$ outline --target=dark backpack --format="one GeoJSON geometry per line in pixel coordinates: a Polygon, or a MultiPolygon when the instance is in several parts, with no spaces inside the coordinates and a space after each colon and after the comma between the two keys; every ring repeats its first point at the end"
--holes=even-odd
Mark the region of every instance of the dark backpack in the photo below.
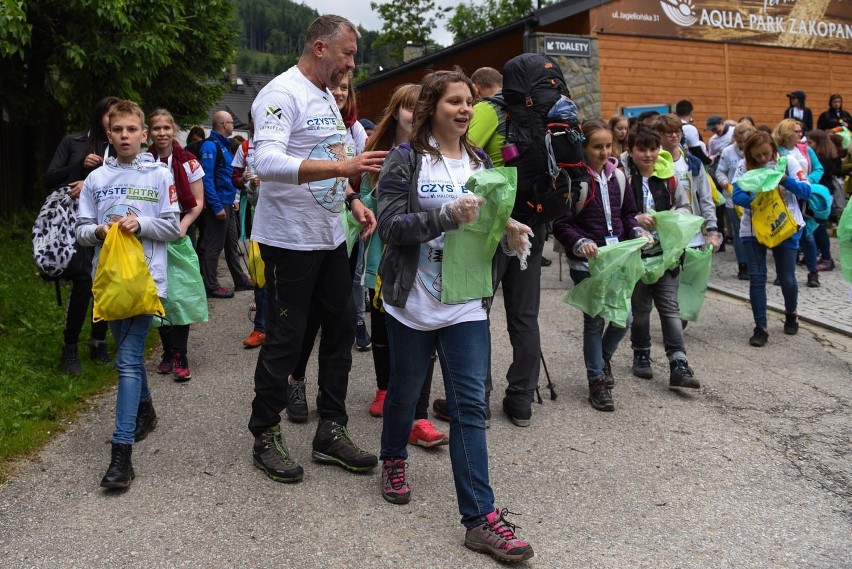
{"type": "Polygon", "coordinates": [[[518,171],[518,191],[513,215],[523,221],[535,224],[553,220],[564,215],[579,198],[580,182],[588,182],[590,178],[584,163],[583,140],[575,105],[568,99],[569,91],[562,72],[557,63],[551,58],[542,54],[526,53],[509,60],[504,66],[502,97],[488,99],[504,108],[506,113],[506,146],[515,145],[518,155],[506,162],[507,166],[516,167],[518,171]],[[554,118],[548,116],[558,102],[560,108],[574,107],[570,118],[554,118]]]}

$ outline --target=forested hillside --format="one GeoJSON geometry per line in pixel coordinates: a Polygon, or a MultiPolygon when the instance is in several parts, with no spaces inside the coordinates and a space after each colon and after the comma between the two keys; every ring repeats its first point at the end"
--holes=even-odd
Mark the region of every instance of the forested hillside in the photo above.
{"type": "MultiPolygon", "coordinates": [[[[237,66],[242,71],[251,73],[278,74],[294,64],[303,48],[304,35],[309,25],[320,14],[314,9],[290,0],[234,0],[236,10],[234,26],[239,32],[236,60],[237,66]]],[[[371,47],[379,32],[359,28],[362,35],[359,41],[359,50],[356,62],[361,73],[366,73],[377,68],[381,64],[388,65],[387,59],[382,53],[376,54],[371,47]]]]}

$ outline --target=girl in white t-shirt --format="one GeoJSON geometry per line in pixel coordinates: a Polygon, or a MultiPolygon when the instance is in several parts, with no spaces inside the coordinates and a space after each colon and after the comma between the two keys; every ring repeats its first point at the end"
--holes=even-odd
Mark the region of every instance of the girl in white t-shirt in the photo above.
{"type": "MultiPolygon", "coordinates": [[[[195,156],[182,148],[175,138],[178,129],[172,114],[164,109],[157,109],[148,116],[149,136],[153,142],[148,151],[162,162],[168,165],[173,174],[180,207],[180,239],[168,245],[171,247],[180,246],[184,240],[189,240],[188,229],[200,214],[203,208],[204,193],[202,180],[204,172],[195,156]]],[[[176,383],[191,380],[191,372],[188,366],[187,351],[189,323],[173,323],[158,328],[163,348],[161,363],[156,367],[159,374],[172,373],[176,383]]]]}
{"type": "MultiPolygon", "coordinates": [[[[795,276],[796,264],[796,254],[804,225],[804,221],[797,199],[807,200],[810,195],[810,187],[800,166],[794,158],[788,157],[786,172],[777,190],[798,226],[798,231],[772,249],[774,261],[784,300],[786,314],[784,332],[792,336],[798,332],[797,302],[798,288],[795,276]]],[[[744,208],[740,229],[740,234],[747,253],[750,284],[749,297],[756,326],[749,340],[751,346],[762,347],[768,340],[767,301],[765,288],[766,280],[766,246],[757,241],[752,228],[752,216],[751,205],[755,195],[739,188],[738,176],[734,183],[733,202],[744,208]]],[[[759,130],[748,139],[743,149],[745,168],[749,170],[767,167],[774,168],[779,157],[778,148],[770,135],[759,130]]]]}
{"type": "MultiPolygon", "coordinates": [[[[410,142],[396,147],[386,159],[378,183],[379,232],[386,247],[380,271],[391,359],[391,372],[384,408],[381,448],[383,498],[395,504],[409,503],[412,491],[407,477],[407,445],[416,406],[432,355],[436,350],[441,365],[450,417],[450,456],[461,520],[466,529],[465,546],[511,562],[532,558],[532,547],[515,536],[515,526],[505,520],[506,510],[495,509],[493,492],[489,480],[485,424],[486,415],[485,382],[489,364],[490,338],[486,312],[481,298],[454,304],[441,303],[444,234],[477,219],[482,199],[464,188],[471,175],[491,165],[487,155],[467,140],[467,129],[473,114],[474,87],[470,80],[458,69],[431,73],[424,78],[415,109],[410,142]]],[[[524,227],[527,245],[529,228],[524,227]]]]}

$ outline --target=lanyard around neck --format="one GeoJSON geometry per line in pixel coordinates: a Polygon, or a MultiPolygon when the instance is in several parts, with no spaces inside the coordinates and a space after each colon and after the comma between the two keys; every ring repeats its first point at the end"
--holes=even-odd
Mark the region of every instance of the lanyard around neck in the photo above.
{"type": "MultiPolygon", "coordinates": [[[[461,197],[462,191],[462,186],[457,181],[443,153],[441,153],[441,160],[454,187],[457,195],[461,197]]],[[[461,145],[461,156],[463,171],[465,176],[464,180],[465,184],[471,175],[470,166],[470,160],[468,159],[468,155],[464,147],[461,145]]],[[[435,141],[434,137],[431,137],[431,141],[433,145],[437,146],[437,141],[435,141]]]]}
{"type": "Polygon", "coordinates": [[[600,174],[596,174],[602,201],[607,228],[609,235],[613,235],[612,215],[609,192],[608,187],[608,183],[605,177],[605,173],[601,172],[600,174]]]}

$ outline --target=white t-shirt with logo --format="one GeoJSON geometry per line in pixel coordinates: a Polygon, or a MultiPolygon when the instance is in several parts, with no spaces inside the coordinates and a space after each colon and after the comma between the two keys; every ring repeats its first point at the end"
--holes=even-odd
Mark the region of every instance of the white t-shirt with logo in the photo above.
{"type": "MultiPolygon", "coordinates": [[[[147,152],[142,152],[129,164],[121,164],[113,157],[107,158],[103,167],[96,169],[86,179],[79,198],[79,217],[93,219],[99,224],[117,221],[125,216],[160,218],[163,213],[179,213],[178,199],[171,171],[165,163],[160,162],[147,152]]],[[[146,261],[160,297],[167,298],[167,245],[165,241],[142,237],[141,241],[146,261]]],[[[102,249],[99,245],[95,250],[93,265],[93,276],[102,249]]]]}
{"type": "Polygon", "coordinates": [[[255,99],[252,109],[255,125],[255,173],[262,179],[263,190],[259,195],[252,233],[253,240],[272,246],[296,250],[328,250],[337,248],[345,239],[340,217],[348,184],[347,178],[341,177],[298,184],[298,169],[304,160],[344,161],[355,156],[354,144],[347,141],[345,126],[331,93],[314,85],[294,66],[264,87],[255,99]]]}
{"type": "MultiPolygon", "coordinates": [[[[453,304],[441,303],[443,249],[444,245],[444,234],[420,246],[420,255],[415,282],[403,309],[389,304],[384,305],[386,312],[405,325],[416,330],[429,331],[464,322],[485,320],[487,316],[480,299],[476,299],[453,304]]],[[[467,156],[464,152],[461,159],[446,158],[436,161],[432,156],[424,156],[418,182],[419,204],[422,210],[439,208],[445,203],[451,202],[469,193],[464,185],[472,173],[481,170],[483,166],[472,167],[467,156]]]]}
{"type": "MultiPolygon", "coordinates": [[[[701,216],[700,211],[696,212],[698,210],[697,197],[694,192],[692,186],[692,179],[689,172],[689,166],[682,152],[681,151],[680,157],[674,161],[675,175],[679,185],[684,191],[688,197],[692,213],[701,216]]],[[[700,229],[688,245],[690,247],[700,247],[706,243],[703,234],[700,229]]]]}

